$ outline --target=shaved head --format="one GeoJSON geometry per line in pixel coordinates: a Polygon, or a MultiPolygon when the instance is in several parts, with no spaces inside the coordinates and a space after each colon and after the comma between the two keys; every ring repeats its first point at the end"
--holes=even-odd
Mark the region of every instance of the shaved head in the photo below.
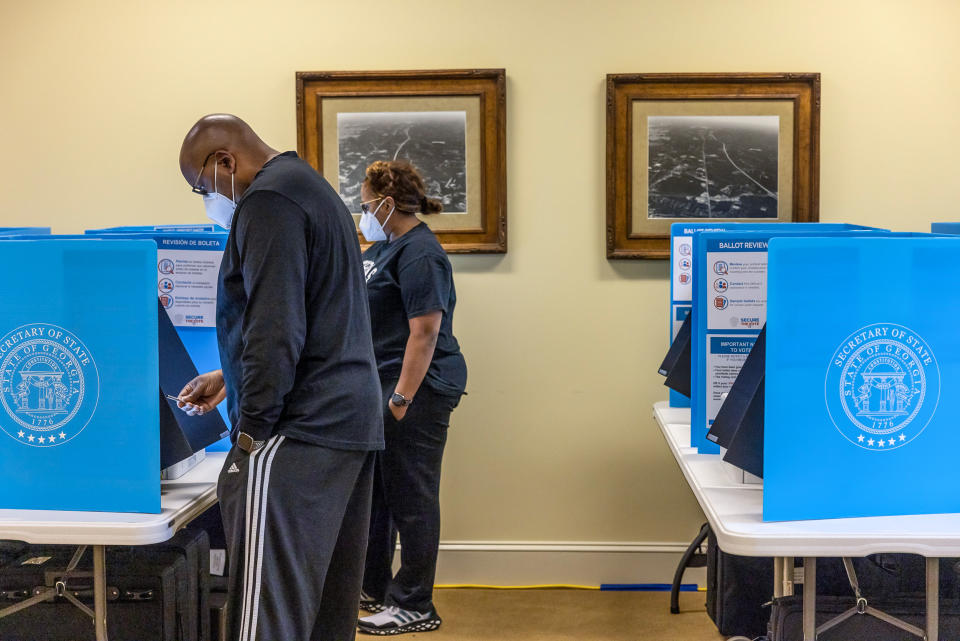
{"type": "Polygon", "coordinates": [[[181,146],[179,161],[181,172],[187,183],[200,185],[209,191],[213,191],[212,167],[216,165],[221,176],[233,175],[240,187],[238,191],[242,193],[265,162],[278,153],[264,142],[245,121],[232,114],[212,114],[203,117],[193,125],[186,135],[181,146]]]}

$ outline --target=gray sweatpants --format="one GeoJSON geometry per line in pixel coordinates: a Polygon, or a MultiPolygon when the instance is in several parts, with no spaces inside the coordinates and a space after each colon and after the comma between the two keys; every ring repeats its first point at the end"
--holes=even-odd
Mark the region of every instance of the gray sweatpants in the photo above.
{"type": "Polygon", "coordinates": [[[233,641],[352,641],[355,637],[358,605],[369,525],[374,452],[337,450],[310,444],[277,435],[250,456],[235,447],[229,453],[220,476],[218,491],[228,548],[229,576],[228,614],[233,641]]]}

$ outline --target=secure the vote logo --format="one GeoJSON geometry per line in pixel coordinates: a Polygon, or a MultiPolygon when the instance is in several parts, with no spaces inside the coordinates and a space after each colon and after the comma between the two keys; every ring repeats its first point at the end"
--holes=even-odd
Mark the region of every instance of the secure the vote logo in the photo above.
{"type": "Polygon", "coordinates": [[[13,439],[28,446],[39,447],[52,447],[68,442],[82,432],[94,414],[99,400],[99,374],[92,355],[80,339],[66,329],[46,323],[37,323],[18,327],[0,338],[0,404],[5,412],[0,412],[0,428],[13,439]]]}
{"type": "Polygon", "coordinates": [[[904,446],[920,435],[936,412],[940,393],[940,373],[937,361],[928,344],[913,330],[897,324],[877,323],[862,328],[849,335],[838,347],[832,356],[825,380],[825,398],[828,411],[835,426],[846,439],[859,447],[873,451],[888,451],[904,446]]]}

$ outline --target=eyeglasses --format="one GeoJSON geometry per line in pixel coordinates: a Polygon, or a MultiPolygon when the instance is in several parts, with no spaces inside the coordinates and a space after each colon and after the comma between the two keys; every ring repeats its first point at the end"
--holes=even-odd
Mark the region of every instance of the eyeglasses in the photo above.
{"type": "Polygon", "coordinates": [[[212,152],[207,155],[202,164],[201,168],[195,181],[191,188],[192,192],[199,195],[204,196],[208,195],[209,192],[203,187],[199,185],[200,180],[206,164],[210,157],[214,155],[217,152],[212,152]]]}
{"type": "Polygon", "coordinates": [[[363,213],[371,213],[371,208],[370,210],[369,203],[377,202],[385,197],[379,197],[374,199],[362,202],[360,206],[363,213]]]}

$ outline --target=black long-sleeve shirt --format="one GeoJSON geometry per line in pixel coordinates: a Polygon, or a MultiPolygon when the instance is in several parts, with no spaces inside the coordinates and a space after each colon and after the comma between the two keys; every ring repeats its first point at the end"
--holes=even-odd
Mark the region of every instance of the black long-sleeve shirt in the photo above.
{"type": "Polygon", "coordinates": [[[285,152],[266,163],[238,203],[221,266],[217,302],[217,333],[234,441],[241,430],[262,441],[277,433],[294,439],[338,449],[370,450],[383,448],[382,402],[372,343],[366,288],[354,222],[339,196],[321,176],[293,152],[285,152]]]}

